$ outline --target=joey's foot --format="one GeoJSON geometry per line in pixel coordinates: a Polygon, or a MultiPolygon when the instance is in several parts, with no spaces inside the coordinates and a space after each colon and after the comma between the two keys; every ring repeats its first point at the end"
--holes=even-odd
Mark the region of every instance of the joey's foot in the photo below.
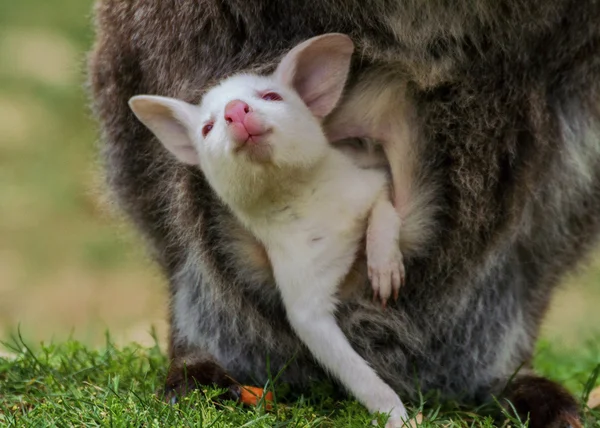
{"type": "MultiPolygon", "coordinates": [[[[389,416],[385,424],[385,428],[412,428],[418,426],[414,421],[410,420],[406,413],[392,411],[389,416]]],[[[377,426],[379,421],[373,420],[371,425],[377,426]]]]}
{"type": "Polygon", "coordinates": [[[240,402],[242,394],[241,386],[217,363],[214,360],[206,358],[191,358],[182,358],[174,360],[169,369],[163,390],[158,392],[159,396],[162,396],[164,400],[171,404],[175,403],[182,397],[188,394],[194,390],[200,390],[204,386],[215,386],[219,388],[224,388],[227,390],[216,398],[219,400],[232,400],[240,402]]]}
{"type": "Polygon", "coordinates": [[[374,293],[373,300],[380,299],[383,307],[385,308],[388,300],[393,293],[394,300],[398,299],[400,287],[405,283],[405,270],[401,251],[396,247],[385,251],[380,251],[383,249],[375,248],[367,253],[368,276],[374,293]]]}
{"type": "MultiPolygon", "coordinates": [[[[393,394],[393,396],[386,398],[381,396],[381,400],[375,408],[370,407],[370,410],[382,414],[387,414],[388,418],[385,424],[385,428],[407,428],[413,426],[410,422],[408,414],[401,400],[397,395],[393,394]]],[[[373,426],[378,424],[377,420],[373,420],[372,422],[373,426]]]]}
{"type": "Polygon", "coordinates": [[[419,426],[417,425],[412,421],[405,422],[403,419],[391,418],[390,417],[386,423],[385,428],[411,428],[419,426]]]}
{"type": "Polygon", "coordinates": [[[385,425],[385,428],[408,428],[417,427],[411,422],[405,422],[404,420],[390,417],[387,421],[385,425]]]}
{"type": "Polygon", "coordinates": [[[386,424],[386,428],[399,428],[397,427],[406,428],[416,428],[422,425],[423,420],[423,416],[420,412],[416,416],[407,420],[406,418],[395,418],[390,417],[386,424]]]}
{"type": "MultiPolygon", "coordinates": [[[[577,402],[571,394],[560,385],[548,379],[529,375],[525,375],[516,378],[508,387],[504,398],[508,399],[512,404],[522,422],[529,418],[529,428],[579,428],[583,426],[579,415],[577,402]]],[[[508,403],[505,407],[508,412],[514,414],[512,407],[508,403]]]]}

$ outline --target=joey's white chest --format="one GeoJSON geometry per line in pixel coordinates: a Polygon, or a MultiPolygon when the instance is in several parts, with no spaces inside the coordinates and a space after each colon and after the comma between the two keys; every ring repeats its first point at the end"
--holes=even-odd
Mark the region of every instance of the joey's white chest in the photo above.
{"type": "Polygon", "coordinates": [[[265,216],[257,227],[257,236],[263,241],[268,251],[276,257],[308,257],[316,264],[329,263],[336,259],[353,256],[366,231],[368,217],[376,199],[385,186],[386,178],[383,172],[372,170],[362,170],[349,165],[347,168],[334,170],[335,174],[325,174],[324,178],[307,187],[306,191],[302,196],[290,201],[285,207],[265,216]]]}

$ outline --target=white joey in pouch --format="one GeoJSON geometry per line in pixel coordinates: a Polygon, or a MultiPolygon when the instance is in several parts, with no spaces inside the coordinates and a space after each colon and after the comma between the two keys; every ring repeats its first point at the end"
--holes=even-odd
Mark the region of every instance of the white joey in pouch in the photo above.
{"type": "Polygon", "coordinates": [[[408,416],[399,397],[352,347],[336,322],[337,290],[351,267],[366,233],[366,251],[369,275],[375,294],[385,303],[392,294],[397,295],[404,278],[404,269],[399,246],[400,220],[390,200],[390,190],[385,170],[361,169],[347,156],[330,145],[322,128],[323,119],[336,107],[344,89],[354,48],[353,42],[345,35],[332,33],[312,38],[298,45],[285,55],[272,75],[239,74],[224,80],[207,92],[199,105],[159,96],[134,96],[129,103],[135,114],[179,161],[199,167],[216,193],[245,227],[264,245],[272,265],[275,279],[291,326],[316,359],[371,411],[389,413],[388,427],[401,427],[408,416]]]}

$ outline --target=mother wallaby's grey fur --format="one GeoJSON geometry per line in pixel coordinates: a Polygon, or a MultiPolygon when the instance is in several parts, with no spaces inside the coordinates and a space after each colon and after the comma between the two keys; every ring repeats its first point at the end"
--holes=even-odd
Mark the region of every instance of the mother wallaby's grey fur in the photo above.
{"type": "MultiPolygon", "coordinates": [[[[145,236],[169,279],[172,298],[172,358],[203,355],[216,361],[240,381],[265,381],[267,354],[275,372],[297,352],[297,357],[282,377],[298,386],[323,375],[288,327],[262,251],[213,195],[199,171],[176,164],[128,110],[127,99],[139,93],[153,93],[197,102],[210,83],[239,70],[270,71],[286,50],[310,36],[330,32],[348,33],[358,45],[355,77],[363,71],[379,69],[408,83],[408,93],[417,111],[422,142],[421,170],[435,173],[440,187],[434,239],[425,251],[407,260],[407,283],[398,302],[385,311],[365,298],[348,300],[340,309],[339,322],[355,347],[404,398],[415,397],[415,375],[422,390],[439,389],[445,398],[482,399],[499,389],[515,369],[530,358],[541,320],[555,286],[595,243],[600,226],[600,2],[592,0],[456,0],[325,0],[307,1],[225,0],[99,0],[96,11],[98,36],[90,63],[91,91],[102,128],[109,183],[118,201],[145,236]]],[[[545,426],[541,416],[532,416],[532,426],[545,426]]],[[[526,387],[514,390],[527,395],[526,387]]]]}

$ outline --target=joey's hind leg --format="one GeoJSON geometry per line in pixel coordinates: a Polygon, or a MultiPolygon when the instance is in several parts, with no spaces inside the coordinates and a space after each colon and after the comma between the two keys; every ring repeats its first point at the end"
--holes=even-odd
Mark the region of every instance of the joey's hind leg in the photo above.
{"type": "Polygon", "coordinates": [[[302,308],[302,305],[294,305],[295,309],[288,310],[290,323],[316,359],[330,372],[337,377],[355,398],[372,412],[390,413],[390,418],[386,424],[387,428],[403,427],[403,420],[407,420],[407,414],[402,402],[395,392],[382,380],[362,357],[354,350],[337,324],[334,315],[325,311],[302,308]]]}
{"type": "Polygon", "coordinates": [[[276,269],[276,280],[279,286],[290,324],[298,336],[318,362],[341,382],[351,394],[371,412],[391,413],[387,427],[402,427],[402,419],[407,420],[407,414],[402,402],[394,390],[381,379],[373,369],[353,348],[336,321],[335,315],[336,301],[334,297],[338,286],[345,272],[343,268],[316,269],[312,266],[300,262],[301,254],[290,255],[280,263],[274,262],[276,269]]]}
{"type": "Polygon", "coordinates": [[[399,244],[399,238],[401,223],[400,217],[389,199],[387,188],[379,196],[370,214],[367,230],[366,249],[368,274],[374,293],[374,299],[379,297],[384,307],[393,292],[394,299],[398,298],[399,290],[405,279],[405,272],[402,255],[399,244]]]}

